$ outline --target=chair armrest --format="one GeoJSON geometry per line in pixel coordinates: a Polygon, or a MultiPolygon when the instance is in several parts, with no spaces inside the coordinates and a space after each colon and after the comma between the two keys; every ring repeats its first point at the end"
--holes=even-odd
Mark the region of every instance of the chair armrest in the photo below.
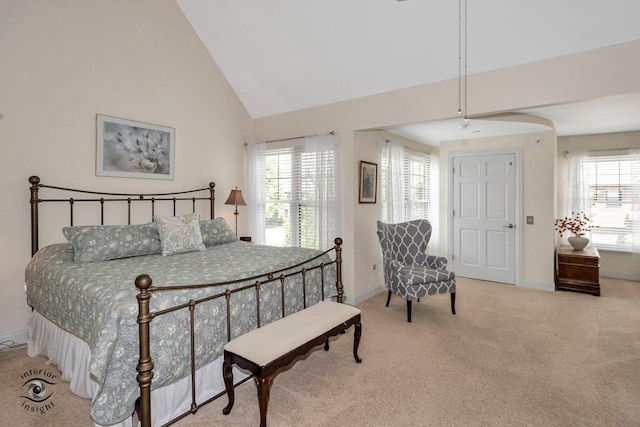
{"type": "Polygon", "coordinates": [[[446,257],[429,255],[426,259],[426,265],[430,267],[430,268],[439,269],[446,269],[447,263],[448,265],[448,260],[446,257]]]}
{"type": "Polygon", "coordinates": [[[385,257],[383,260],[385,266],[390,269],[395,271],[399,271],[403,264],[391,258],[385,257]]]}

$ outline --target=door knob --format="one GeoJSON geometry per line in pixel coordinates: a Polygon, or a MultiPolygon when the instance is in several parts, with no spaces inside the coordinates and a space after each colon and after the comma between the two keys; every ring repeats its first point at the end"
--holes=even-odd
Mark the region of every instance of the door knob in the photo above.
{"type": "Polygon", "coordinates": [[[515,227],[515,225],[511,224],[507,224],[509,225],[503,226],[503,228],[507,228],[511,229],[515,227]]]}

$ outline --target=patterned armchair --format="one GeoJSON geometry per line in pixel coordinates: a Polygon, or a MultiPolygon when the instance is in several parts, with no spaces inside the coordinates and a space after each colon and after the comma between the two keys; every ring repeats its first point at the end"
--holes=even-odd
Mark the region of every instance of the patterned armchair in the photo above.
{"type": "Polygon", "coordinates": [[[408,322],[411,322],[411,308],[412,300],[427,296],[449,293],[451,294],[451,310],[455,315],[455,296],[456,288],[455,273],[445,270],[448,261],[445,257],[427,256],[425,252],[431,235],[432,225],[426,220],[421,219],[395,224],[386,224],[380,221],[377,222],[377,232],[382,249],[385,284],[388,289],[387,306],[389,305],[392,292],[406,299],[408,322]]]}

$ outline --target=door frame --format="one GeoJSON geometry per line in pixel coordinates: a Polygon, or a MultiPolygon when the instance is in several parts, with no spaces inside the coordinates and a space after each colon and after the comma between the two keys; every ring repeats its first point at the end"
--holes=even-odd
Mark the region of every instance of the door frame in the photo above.
{"type": "Polygon", "coordinates": [[[515,268],[515,286],[520,286],[521,282],[521,256],[522,250],[521,245],[523,228],[522,213],[522,166],[521,162],[522,154],[522,147],[512,147],[506,148],[481,150],[459,151],[452,151],[448,153],[447,176],[448,193],[447,198],[447,233],[450,244],[448,245],[447,254],[448,258],[453,260],[454,243],[453,214],[454,195],[453,176],[454,158],[467,157],[487,156],[494,155],[513,154],[515,159],[515,195],[514,199],[515,207],[515,231],[514,240],[515,254],[514,258],[515,268]]]}

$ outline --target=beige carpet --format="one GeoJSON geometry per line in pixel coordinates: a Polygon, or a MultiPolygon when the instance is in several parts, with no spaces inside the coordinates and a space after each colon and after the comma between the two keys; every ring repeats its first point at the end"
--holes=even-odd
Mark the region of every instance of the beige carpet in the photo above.
{"type": "MultiPolygon", "coordinates": [[[[271,426],[640,426],[640,283],[603,278],[601,298],[570,292],[547,292],[461,278],[458,282],[457,315],[451,315],[448,296],[428,298],[414,304],[412,324],[406,323],[406,303],[398,297],[392,297],[390,308],[384,308],[386,294],[381,294],[362,303],[363,335],[359,353],[364,363],[356,364],[351,356],[352,332],[334,339],[329,352],[318,350],[277,377],[272,388],[268,419],[271,426]]],[[[89,425],[88,401],[72,396],[65,381],[49,386],[55,392],[49,400],[55,404],[43,414],[29,412],[22,407],[20,374],[29,369],[55,370],[41,358],[30,359],[22,349],[0,353],[0,406],[3,416],[0,425],[14,426],[89,425]]],[[[175,425],[257,426],[259,418],[255,386],[250,381],[236,390],[236,404],[229,416],[221,415],[227,398],[220,399],[175,425]]]]}

